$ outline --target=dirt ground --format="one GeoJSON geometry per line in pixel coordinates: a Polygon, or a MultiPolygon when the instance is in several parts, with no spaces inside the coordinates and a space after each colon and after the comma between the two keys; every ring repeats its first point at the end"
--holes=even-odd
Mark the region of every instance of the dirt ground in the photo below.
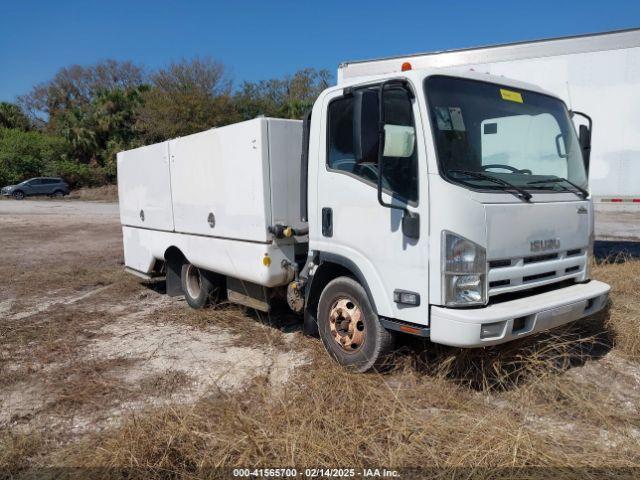
{"type": "MultiPolygon", "coordinates": [[[[11,426],[18,431],[55,428],[70,434],[99,429],[118,422],[122,413],[164,403],[190,403],[213,391],[232,392],[243,388],[257,377],[265,377],[273,388],[282,388],[295,369],[310,361],[303,350],[289,347],[299,335],[297,324],[285,332],[266,326],[268,319],[252,319],[254,341],[242,341],[242,335],[231,328],[210,325],[199,312],[189,312],[185,301],[172,299],[162,294],[162,286],[145,285],[122,272],[123,260],[117,203],[30,200],[21,202],[0,201],[0,229],[3,251],[0,285],[0,329],[3,344],[0,353],[0,427],[11,426]],[[69,402],[81,408],[67,409],[69,402]]],[[[246,313],[235,306],[224,306],[217,314],[225,317],[227,323],[246,320],[246,313]]]]}
{"type": "Polygon", "coordinates": [[[640,274],[637,262],[596,267],[596,276],[616,285],[611,310],[589,322],[531,340],[483,352],[448,349],[412,341],[401,342],[398,365],[387,374],[347,375],[327,361],[319,341],[302,336],[298,320],[285,312],[265,316],[231,305],[195,312],[182,300],[165,297],[161,285],[146,285],[124,272],[117,204],[73,200],[49,201],[0,201],[0,237],[3,241],[0,284],[0,470],[18,472],[41,467],[74,465],[155,468],[182,474],[207,466],[277,466],[294,465],[340,467],[362,464],[403,467],[564,465],[637,469],[640,465],[640,328],[640,298],[634,289],[640,274]]]}

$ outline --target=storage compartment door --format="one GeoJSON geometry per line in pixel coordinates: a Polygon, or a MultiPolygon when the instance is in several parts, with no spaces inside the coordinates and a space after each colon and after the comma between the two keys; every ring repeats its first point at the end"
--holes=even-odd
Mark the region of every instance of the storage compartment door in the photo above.
{"type": "Polygon", "coordinates": [[[119,206],[120,210],[121,222],[124,225],[169,231],[173,230],[173,214],[172,209],[168,149],[168,143],[164,142],[124,152],[120,152],[117,157],[119,206]]]}
{"type": "Polygon", "coordinates": [[[175,228],[176,232],[250,241],[266,242],[268,238],[267,228],[270,221],[269,194],[266,123],[263,119],[256,119],[191,135],[170,141],[171,169],[175,228]]]}

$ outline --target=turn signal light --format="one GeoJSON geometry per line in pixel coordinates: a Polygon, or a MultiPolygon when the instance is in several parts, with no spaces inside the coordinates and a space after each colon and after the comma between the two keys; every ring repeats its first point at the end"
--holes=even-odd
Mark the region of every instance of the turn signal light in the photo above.
{"type": "Polygon", "coordinates": [[[404,62],[401,67],[401,71],[407,71],[412,70],[412,66],[411,63],[407,62],[404,62]]]}

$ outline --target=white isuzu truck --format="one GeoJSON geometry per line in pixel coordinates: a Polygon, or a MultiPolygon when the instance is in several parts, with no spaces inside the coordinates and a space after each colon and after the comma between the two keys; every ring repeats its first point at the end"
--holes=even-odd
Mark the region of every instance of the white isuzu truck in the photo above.
{"type": "Polygon", "coordinates": [[[305,333],[318,333],[330,355],[343,365],[362,371],[372,368],[391,351],[398,332],[429,337],[432,342],[461,347],[481,347],[505,342],[589,316],[605,307],[610,286],[590,278],[589,263],[593,241],[593,209],[587,189],[590,142],[589,116],[569,111],[563,100],[531,84],[463,69],[413,68],[406,61],[384,74],[349,78],[323,92],[304,121],[258,118],[118,154],[118,182],[126,268],[145,278],[166,276],[168,295],[184,295],[190,306],[198,308],[222,298],[265,311],[280,297],[303,316],[305,333]]]}

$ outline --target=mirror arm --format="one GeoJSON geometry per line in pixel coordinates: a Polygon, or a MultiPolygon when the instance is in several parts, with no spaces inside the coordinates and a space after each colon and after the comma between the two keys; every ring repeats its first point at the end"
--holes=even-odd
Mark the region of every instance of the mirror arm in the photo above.
{"type": "Polygon", "coordinates": [[[588,123],[588,126],[591,133],[592,130],[592,123],[593,125],[592,119],[590,116],[585,113],[579,111],[575,111],[573,110],[569,113],[571,113],[571,116],[576,115],[580,116],[586,119],[588,123]]]}

